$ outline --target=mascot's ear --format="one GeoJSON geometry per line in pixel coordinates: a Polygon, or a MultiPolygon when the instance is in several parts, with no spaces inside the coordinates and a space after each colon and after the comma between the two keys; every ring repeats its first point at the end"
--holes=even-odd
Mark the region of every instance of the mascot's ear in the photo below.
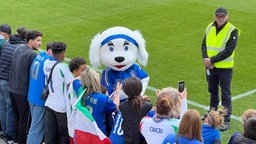
{"type": "Polygon", "coordinates": [[[91,42],[90,46],[89,55],[90,62],[93,67],[99,67],[101,65],[100,58],[100,50],[101,46],[100,41],[101,43],[101,36],[99,32],[97,35],[95,35],[91,42]]]}
{"type": "Polygon", "coordinates": [[[145,47],[145,41],[141,33],[139,32],[141,31],[135,30],[134,32],[135,40],[137,41],[139,49],[138,58],[138,62],[144,66],[146,66],[148,59],[148,54],[145,47]]]}

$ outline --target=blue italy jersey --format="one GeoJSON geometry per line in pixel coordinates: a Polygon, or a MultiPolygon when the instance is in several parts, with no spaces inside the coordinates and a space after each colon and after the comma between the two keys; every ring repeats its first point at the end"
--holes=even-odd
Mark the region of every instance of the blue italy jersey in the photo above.
{"type": "MultiPolygon", "coordinates": [[[[203,143],[195,139],[187,139],[187,138],[183,136],[179,136],[178,139],[178,143],[181,144],[203,144],[203,143]]],[[[171,134],[167,136],[162,143],[163,144],[172,144],[176,143],[176,134],[171,134]]]]}
{"type": "MultiPolygon", "coordinates": [[[[100,130],[106,135],[105,115],[106,112],[111,113],[115,111],[116,110],[116,106],[113,102],[107,95],[99,93],[93,93],[88,95],[86,100],[85,101],[85,106],[89,111],[92,115],[96,122],[100,130]]],[[[74,80],[74,82],[73,86],[75,91],[78,97],[81,93],[83,88],[81,84],[82,83],[76,82],[74,80]]]]}
{"type": "Polygon", "coordinates": [[[50,58],[52,56],[47,55],[46,51],[45,51],[43,52],[42,52],[38,55],[37,55],[33,61],[33,62],[30,68],[30,78],[29,83],[28,100],[29,102],[38,106],[44,106],[45,102],[45,101],[41,99],[41,97],[42,91],[45,86],[45,76],[43,70],[44,63],[46,59],[50,58]]]}
{"type": "Polygon", "coordinates": [[[204,124],[202,126],[202,135],[204,142],[204,143],[208,144],[206,143],[214,143],[215,140],[221,140],[221,136],[219,130],[216,129],[208,125],[204,124]]]}
{"type": "Polygon", "coordinates": [[[113,144],[124,144],[123,131],[121,127],[121,126],[123,119],[120,111],[118,111],[115,117],[114,124],[113,124],[111,132],[109,137],[112,143],[113,144]]]}
{"type": "Polygon", "coordinates": [[[143,79],[147,77],[148,77],[147,73],[136,63],[134,64],[126,70],[124,71],[116,71],[108,67],[107,68],[103,70],[101,78],[101,84],[107,87],[109,95],[111,95],[115,88],[115,85],[118,80],[122,80],[123,81],[128,78],[131,77],[138,77],[139,79],[143,79]]]}

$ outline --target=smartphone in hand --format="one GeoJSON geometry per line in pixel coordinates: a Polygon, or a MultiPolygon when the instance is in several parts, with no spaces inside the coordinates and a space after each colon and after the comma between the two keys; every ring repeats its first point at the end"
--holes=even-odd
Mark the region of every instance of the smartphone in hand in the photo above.
{"type": "Polygon", "coordinates": [[[185,83],[183,79],[182,81],[178,81],[178,90],[180,93],[183,92],[183,91],[185,87],[185,83]]]}

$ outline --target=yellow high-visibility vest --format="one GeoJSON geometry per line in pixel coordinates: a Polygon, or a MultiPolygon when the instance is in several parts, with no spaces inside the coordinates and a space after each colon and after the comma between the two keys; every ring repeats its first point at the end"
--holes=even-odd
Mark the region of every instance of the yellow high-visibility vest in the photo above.
{"type": "MultiPolygon", "coordinates": [[[[211,25],[214,23],[209,24],[207,28],[206,29],[206,44],[208,57],[216,56],[217,54],[225,49],[227,41],[229,40],[231,33],[236,27],[232,25],[232,24],[228,22],[220,32],[216,35],[216,27],[211,25]]],[[[217,68],[232,68],[234,64],[234,50],[233,53],[227,58],[221,61],[214,63],[214,66],[217,68]]],[[[238,31],[238,36],[239,34],[239,29],[238,31]]]]}

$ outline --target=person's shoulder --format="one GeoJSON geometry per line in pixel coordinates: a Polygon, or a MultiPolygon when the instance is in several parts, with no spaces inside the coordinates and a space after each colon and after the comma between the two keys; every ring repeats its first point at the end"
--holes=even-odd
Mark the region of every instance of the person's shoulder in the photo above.
{"type": "Polygon", "coordinates": [[[130,102],[126,101],[122,103],[121,103],[119,107],[120,109],[121,112],[122,110],[127,108],[128,107],[128,103],[130,102]]]}
{"type": "Polygon", "coordinates": [[[148,121],[146,122],[151,121],[152,121],[153,118],[148,116],[146,116],[142,118],[141,122],[148,121]]]}
{"type": "Polygon", "coordinates": [[[162,144],[167,144],[175,142],[176,138],[176,134],[172,133],[170,134],[163,140],[162,144]]]}

